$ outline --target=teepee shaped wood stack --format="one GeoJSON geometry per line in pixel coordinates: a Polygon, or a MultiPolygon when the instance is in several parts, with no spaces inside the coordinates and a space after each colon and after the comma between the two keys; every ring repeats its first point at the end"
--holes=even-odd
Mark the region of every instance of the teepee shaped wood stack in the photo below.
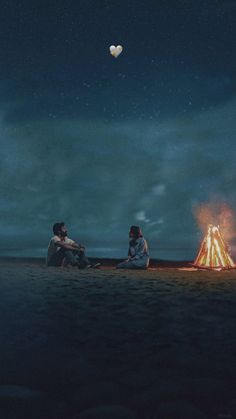
{"type": "Polygon", "coordinates": [[[219,226],[215,226],[211,224],[208,227],[208,231],[201,245],[200,250],[197,257],[194,262],[194,266],[204,269],[214,269],[212,270],[231,269],[236,267],[229,253],[228,247],[224,241],[222,236],[220,232],[219,226]]]}

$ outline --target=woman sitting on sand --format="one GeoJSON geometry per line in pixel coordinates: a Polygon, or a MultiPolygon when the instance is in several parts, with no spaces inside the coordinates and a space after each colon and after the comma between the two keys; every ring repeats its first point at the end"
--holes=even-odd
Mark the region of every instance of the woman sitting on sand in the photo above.
{"type": "Polygon", "coordinates": [[[127,269],[147,269],[149,265],[149,256],[148,247],[147,243],[142,234],[141,228],[137,226],[131,226],[129,234],[129,244],[128,259],[118,264],[117,267],[119,270],[120,268],[127,269]]]}

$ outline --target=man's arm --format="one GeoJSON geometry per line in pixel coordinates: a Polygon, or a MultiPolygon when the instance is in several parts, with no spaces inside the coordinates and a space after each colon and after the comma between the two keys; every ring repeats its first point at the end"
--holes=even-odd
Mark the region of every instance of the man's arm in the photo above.
{"type": "Polygon", "coordinates": [[[63,248],[69,250],[76,250],[76,249],[73,244],[70,244],[63,241],[58,241],[54,244],[58,247],[63,248]]]}
{"type": "Polygon", "coordinates": [[[85,246],[84,246],[81,244],[79,244],[75,242],[74,242],[72,243],[71,244],[72,248],[75,249],[81,250],[85,250],[85,246]]]}
{"type": "Polygon", "coordinates": [[[68,245],[70,246],[69,249],[71,250],[84,251],[86,247],[81,244],[79,244],[73,240],[67,237],[66,236],[65,240],[62,240],[62,243],[66,244],[68,247],[68,245]]]}

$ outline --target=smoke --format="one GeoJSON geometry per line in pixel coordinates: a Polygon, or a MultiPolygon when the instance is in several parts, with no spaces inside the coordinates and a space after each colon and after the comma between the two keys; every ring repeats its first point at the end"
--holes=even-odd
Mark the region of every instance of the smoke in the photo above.
{"type": "Polygon", "coordinates": [[[219,202],[215,203],[211,202],[212,203],[204,203],[193,208],[194,214],[199,226],[204,234],[206,233],[208,225],[211,224],[219,226],[222,235],[227,242],[231,242],[236,236],[236,226],[235,215],[233,211],[227,203],[223,202],[219,202]]]}

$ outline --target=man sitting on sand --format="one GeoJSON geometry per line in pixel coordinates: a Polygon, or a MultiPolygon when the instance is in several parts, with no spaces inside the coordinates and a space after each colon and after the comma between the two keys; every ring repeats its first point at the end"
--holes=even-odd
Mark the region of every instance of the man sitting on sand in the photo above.
{"type": "Polygon", "coordinates": [[[119,270],[120,268],[127,269],[147,269],[149,265],[149,256],[148,247],[147,243],[142,234],[141,228],[138,226],[131,226],[129,234],[129,244],[128,259],[118,264],[117,267],[119,270]]]}
{"type": "Polygon", "coordinates": [[[91,267],[89,260],[85,256],[85,247],[68,238],[67,233],[67,229],[64,222],[62,222],[53,224],[53,231],[54,235],[49,242],[47,258],[47,266],[62,266],[62,264],[65,266],[71,265],[82,269],[87,267],[91,267]]]}

